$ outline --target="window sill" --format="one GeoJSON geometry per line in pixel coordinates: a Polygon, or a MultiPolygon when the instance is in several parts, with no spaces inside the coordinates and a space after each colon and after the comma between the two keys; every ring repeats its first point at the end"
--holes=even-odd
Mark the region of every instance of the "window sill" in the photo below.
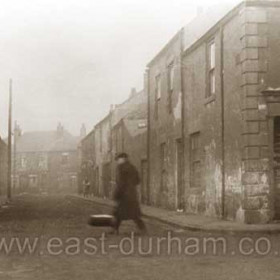
{"type": "Polygon", "coordinates": [[[216,95],[214,94],[206,98],[204,104],[206,105],[210,103],[215,101],[216,99],[216,95]]]}

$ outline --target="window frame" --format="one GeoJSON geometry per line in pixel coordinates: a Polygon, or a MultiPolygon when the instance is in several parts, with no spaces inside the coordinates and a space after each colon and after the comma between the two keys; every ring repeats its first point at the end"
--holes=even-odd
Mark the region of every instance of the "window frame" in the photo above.
{"type": "Polygon", "coordinates": [[[209,97],[210,99],[214,97],[216,93],[216,68],[217,64],[216,45],[215,38],[212,38],[207,44],[207,51],[206,49],[207,57],[207,85],[206,96],[207,100],[209,97]]]}
{"type": "Polygon", "coordinates": [[[68,152],[64,152],[62,153],[61,154],[61,164],[64,165],[64,166],[69,164],[70,158],[70,153],[68,152]]]}
{"type": "Polygon", "coordinates": [[[168,110],[170,114],[172,111],[172,96],[174,92],[174,87],[175,71],[175,67],[174,60],[170,62],[167,67],[167,79],[168,97],[168,110]]]}
{"type": "Polygon", "coordinates": [[[157,74],[159,75],[156,75],[155,80],[155,92],[156,100],[158,101],[162,98],[161,85],[161,74],[157,74]]]}
{"type": "Polygon", "coordinates": [[[160,73],[156,75],[154,79],[155,81],[155,117],[156,121],[158,119],[159,111],[159,103],[161,99],[162,95],[161,88],[161,75],[160,73]]]}

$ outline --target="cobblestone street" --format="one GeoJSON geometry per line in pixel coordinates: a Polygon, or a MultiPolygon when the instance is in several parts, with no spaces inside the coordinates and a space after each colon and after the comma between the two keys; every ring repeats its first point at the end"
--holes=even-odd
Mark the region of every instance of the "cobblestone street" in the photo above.
{"type": "MultiPolygon", "coordinates": [[[[129,222],[124,223],[119,236],[108,235],[109,229],[103,228],[93,228],[87,225],[87,220],[90,214],[103,213],[109,213],[110,209],[99,206],[73,198],[40,196],[22,196],[15,199],[10,206],[1,210],[1,240],[0,279],[18,279],[22,280],[45,279],[208,279],[279,279],[279,257],[275,256],[280,247],[278,240],[278,235],[263,236],[251,235],[236,235],[220,236],[209,233],[185,231],[156,222],[145,219],[149,232],[148,237],[134,236],[134,252],[130,252],[131,245],[128,240],[124,241],[122,250],[109,245],[120,244],[126,238],[131,240],[131,231],[135,230],[134,224],[129,222]],[[199,240],[210,237],[223,238],[227,241],[227,247],[225,253],[219,247],[215,256],[210,246],[205,254],[201,252],[193,255],[189,254],[194,251],[190,249],[188,255],[178,250],[178,240],[182,240],[182,247],[186,239],[199,240]],[[248,256],[243,256],[237,251],[240,240],[246,237],[256,241],[259,254],[253,253],[248,256]],[[168,234],[177,240],[172,242],[171,249],[168,244],[163,242],[159,254],[155,247],[156,243],[152,243],[152,252],[148,253],[148,241],[168,236],[168,234]],[[29,238],[30,245],[34,244],[34,240],[40,239],[32,254],[27,247],[20,253],[19,248],[16,244],[23,244],[25,238],[29,238]],[[267,250],[266,242],[260,237],[270,241],[272,245],[271,253],[265,254],[267,250]],[[95,247],[88,245],[84,240],[96,240],[95,247]],[[8,248],[13,238],[21,241],[8,248]],[[98,242],[103,235],[105,239],[103,251],[101,242],[98,242]],[[142,239],[142,252],[139,251],[139,239],[142,239]],[[7,247],[3,246],[5,240],[7,247]]],[[[242,248],[243,253],[249,254],[254,246],[246,239],[242,248]]]]}

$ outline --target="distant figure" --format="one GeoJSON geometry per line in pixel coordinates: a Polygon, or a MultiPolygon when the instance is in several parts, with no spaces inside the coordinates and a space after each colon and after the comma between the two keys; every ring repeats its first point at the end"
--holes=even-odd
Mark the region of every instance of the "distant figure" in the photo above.
{"type": "Polygon", "coordinates": [[[116,156],[117,165],[117,186],[114,195],[114,199],[117,203],[114,213],[115,220],[114,225],[114,230],[118,235],[120,225],[123,220],[134,220],[139,229],[141,233],[146,233],[146,227],[144,223],[141,218],[141,212],[137,192],[137,187],[140,182],[139,174],[135,167],[129,162],[127,153],[122,153],[116,156]]]}
{"type": "Polygon", "coordinates": [[[88,197],[89,197],[90,193],[90,183],[88,179],[89,178],[86,178],[83,183],[83,190],[84,188],[83,194],[85,198],[88,197]]]}

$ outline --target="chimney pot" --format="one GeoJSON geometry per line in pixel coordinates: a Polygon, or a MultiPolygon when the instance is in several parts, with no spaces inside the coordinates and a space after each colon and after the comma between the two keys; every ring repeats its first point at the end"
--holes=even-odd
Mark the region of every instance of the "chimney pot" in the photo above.
{"type": "Polygon", "coordinates": [[[137,89],[133,87],[132,89],[131,87],[131,90],[130,97],[134,96],[137,92],[136,90],[137,89]]]}

